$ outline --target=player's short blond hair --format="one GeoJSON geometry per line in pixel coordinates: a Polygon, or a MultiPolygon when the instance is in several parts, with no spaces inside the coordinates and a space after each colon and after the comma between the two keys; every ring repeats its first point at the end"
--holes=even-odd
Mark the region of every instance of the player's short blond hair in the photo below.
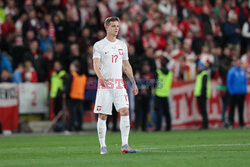
{"type": "Polygon", "coordinates": [[[104,23],[104,27],[107,27],[108,26],[110,22],[116,21],[120,22],[120,21],[119,17],[111,16],[113,17],[109,17],[105,19],[104,23]]]}

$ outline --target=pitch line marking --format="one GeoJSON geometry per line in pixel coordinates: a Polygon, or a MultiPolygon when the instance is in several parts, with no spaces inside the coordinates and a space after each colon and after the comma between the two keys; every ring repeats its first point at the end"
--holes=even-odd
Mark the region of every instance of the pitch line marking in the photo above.
{"type": "Polygon", "coordinates": [[[250,146],[250,143],[245,143],[247,144],[212,144],[196,145],[176,145],[161,147],[150,147],[142,146],[137,148],[141,148],[145,150],[152,150],[166,148],[190,148],[205,147],[224,147],[239,146],[250,146]]]}

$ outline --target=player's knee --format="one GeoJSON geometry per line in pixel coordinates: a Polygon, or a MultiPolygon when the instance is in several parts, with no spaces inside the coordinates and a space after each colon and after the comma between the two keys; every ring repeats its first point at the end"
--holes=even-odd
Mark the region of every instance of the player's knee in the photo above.
{"type": "Polygon", "coordinates": [[[99,118],[103,120],[107,120],[107,115],[103,114],[99,114],[99,118]]]}
{"type": "Polygon", "coordinates": [[[129,115],[129,111],[128,108],[121,108],[123,109],[119,109],[121,110],[119,111],[121,116],[128,116],[129,115]]]}

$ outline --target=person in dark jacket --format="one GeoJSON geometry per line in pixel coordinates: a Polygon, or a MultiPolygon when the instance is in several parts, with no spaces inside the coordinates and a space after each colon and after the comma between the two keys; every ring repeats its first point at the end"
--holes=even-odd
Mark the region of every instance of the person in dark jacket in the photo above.
{"type": "Polygon", "coordinates": [[[64,98],[66,95],[67,99],[67,104],[69,111],[69,125],[68,130],[71,131],[75,130],[77,131],[81,131],[82,129],[83,114],[84,110],[83,107],[83,103],[85,92],[85,87],[87,78],[85,74],[79,74],[80,68],[80,63],[77,61],[73,61],[70,65],[70,72],[71,74],[66,78],[65,83],[64,94],[65,92],[64,98]]]}
{"type": "Polygon", "coordinates": [[[227,74],[230,69],[232,65],[232,61],[230,47],[225,47],[223,53],[223,55],[219,57],[219,75],[221,79],[221,82],[217,87],[220,92],[222,101],[222,110],[221,115],[222,113],[222,118],[223,126],[226,127],[228,126],[229,120],[228,116],[226,116],[227,109],[230,103],[230,95],[229,95],[226,83],[226,80],[227,74]]]}
{"type": "Polygon", "coordinates": [[[241,35],[240,27],[239,27],[237,14],[234,12],[230,12],[229,15],[228,21],[224,24],[223,31],[225,39],[225,43],[235,47],[237,53],[239,54],[240,50],[240,33],[241,35]]]}
{"type": "Polygon", "coordinates": [[[230,96],[230,115],[229,120],[230,118],[230,124],[232,128],[234,125],[234,111],[237,104],[239,117],[239,122],[241,127],[244,127],[244,121],[243,114],[244,108],[245,96],[247,92],[247,76],[245,71],[242,67],[242,65],[240,59],[237,59],[235,62],[235,66],[234,66],[230,69],[228,73],[226,83],[227,81],[227,86],[230,96]]]}
{"type": "Polygon", "coordinates": [[[27,61],[31,61],[33,66],[34,66],[36,73],[37,71],[38,81],[41,82],[45,81],[46,78],[48,73],[47,64],[46,66],[45,61],[42,57],[42,56],[39,51],[39,45],[37,40],[33,40],[30,45],[29,51],[26,52],[24,56],[24,62],[27,61]]]}
{"type": "Polygon", "coordinates": [[[80,63],[79,72],[80,74],[84,74],[87,75],[88,73],[88,66],[87,59],[86,55],[82,55],[80,52],[79,45],[77,43],[73,43],[72,45],[71,43],[70,50],[70,55],[68,59],[68,63],[72,63],[74,61],[78,61],[80,63]]]}
{"type": "Polygon", "coordinates": [[[140,125],[141,125],[142,132],[143,131],[147,131],[147,116],[149,112],[150,107],[151,91],[150,82],[153,78],[154,75],[151,70],[150,65],[146,62],[144,62],[141,68],[140,72],[138,72],[135,74],[136,80],[140,89],[139,88],[139,92],[137,96],[135,96],[135,130],[138,130],[140,125]]]}

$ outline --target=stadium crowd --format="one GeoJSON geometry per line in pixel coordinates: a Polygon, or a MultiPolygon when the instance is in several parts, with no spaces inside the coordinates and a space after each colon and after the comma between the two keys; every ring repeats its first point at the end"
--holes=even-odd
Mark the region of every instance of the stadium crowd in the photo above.
{"type": "MultiPolygon", "coordinates": [[[[168,61],[168,70],[173,71],[173,81],[195,81],[197,74],[197,62],[202,63],[208,71],[212,79],[216,79],[222,86],[226,87],[227,73],[236,61],[240,60],[240,66],[246,71],[248,79],[250,78],[250,2],[246,0],[0,0],[0,82],[13,82],[17,83],[28,82],[39,82],[52,83],[53,72],[57,73],[64,71],[61,77],[70,71],[70,64],[79,63],[79,74],[84,74],[88,77],[95,77],[92,61],[93,43],[105,37],[105,30],[103,24],[106,17],[117,15],[120,19],[120,30],[118,38],[126,42],[128,47],[129,60],[133,68],[136,79],[142,78],[147,80],[154,79],[157,67],[156,58],[165,57],[168,61]]],[[[152,94],[151,88],[140,89],[134,104],[141,104],[145,101],[149,101],[152,94]]],[[[51,97],[57,99],[56,114],[60,110],[62,93],[58,90],[62,88],[56,88],[55,92],[51,93],[51,97]]],[[[229,92],[221,88],[224,106],[228,105],[229,92]]],[[[137,110],[142,110],[147,113],[148,107],[142,106],[137,110]]],[[[142,126],[146,125],[145,121],[142,126]]]]}

